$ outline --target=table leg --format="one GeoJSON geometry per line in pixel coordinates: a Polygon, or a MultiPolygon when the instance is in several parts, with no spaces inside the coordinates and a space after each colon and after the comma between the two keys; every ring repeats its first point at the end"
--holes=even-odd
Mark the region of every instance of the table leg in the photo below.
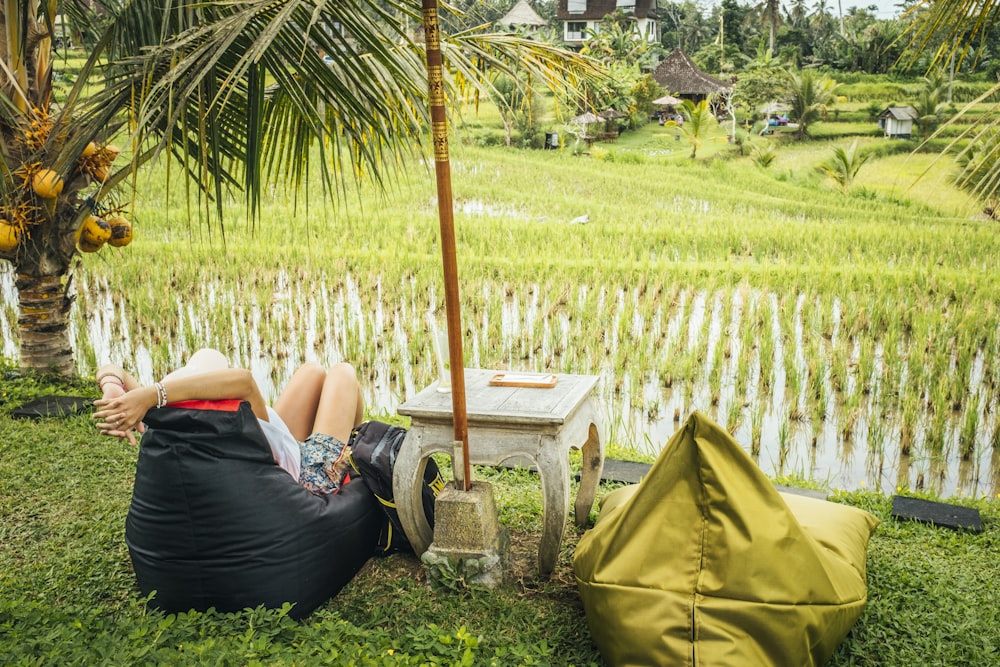
{"type": "Polygon", "coordinates": [[[589,520],[589,516],[600,484],[604,458],[604,446],[597,424],[591,423],[589,429],[588,439],[582,448],[582,456],[581,479],[574,508],[576,525],[581,528],[585,527],[589,520]]]}
{"type": "Polygon", "coordinates": [[[410,429],[397,455],[393,473],[393,492],[397,512],[405,534],[418,557],[432,544],[433,531],[427,521],[424,512],[422,498],[422,479],[427,463],[427,458],[421,450],[421,440],[419,429],[410,429]]]}
{"type": "Polygon", "coordinates": [[[542,443],[538,455],[537,466],[541,481],[543,501],[543,530],[539,547],[539,572],[543,575],[550,575],[555,568],[569,508],[569,465],[567,453],[555,440],[542,443]]]}

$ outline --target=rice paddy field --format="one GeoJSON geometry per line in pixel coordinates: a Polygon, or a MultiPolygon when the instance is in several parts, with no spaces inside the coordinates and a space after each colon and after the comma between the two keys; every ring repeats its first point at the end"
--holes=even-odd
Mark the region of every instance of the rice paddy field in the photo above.
{"type": "MultiPolygon", "coordinates": [[[[451,147],[466,366],[599,375],[606,436],[616,457],[651,460],[689,412],[699,409],[727,428],[769,476],[802,478],[829,489],[920,490],[941,496],[1000,497],[1000,337],[998,327],[1000,229],[948,183],[949,165],[865,135],[859,145],[884,155],[867,162],[846,194],[814,169],[841,140],[829,126],[810,142],[777,144],[777,159],[762,169],[727,145],[723,129],[707,139],[695,162],[687,158],[691,148],[654,124],[588,150],[527,151],[475,145],[477,120],[466,120],[451,147]]],[[[392,178],[385,194],[365,182],[332,199],[315,183],[297,197],[275,188],[255,226],[248,224],[238,196],[228,203],[225,233],[188,205],[179,176],[154,167],[141,176],[134,213],[136,242],[84,257],[75,272],[74,334],[79,371],[87,374],[105,360],[121,361],[149,383],[202,346],[218,347],[237,365],[249,366],[271,399],[300,362],[350,360],[359,370],[371,416],[386,415],[437,377],[432,338],[444,321],[436,193],[432,166],[414,160],[392,178]]],[[[16,313],[12,272],[0,265],[2,357],[16,358],[16,313]]]]}

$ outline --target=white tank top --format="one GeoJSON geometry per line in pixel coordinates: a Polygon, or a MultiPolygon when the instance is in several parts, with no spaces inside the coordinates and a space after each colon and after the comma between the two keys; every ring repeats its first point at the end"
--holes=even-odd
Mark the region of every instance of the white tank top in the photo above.
{"type": "Polygon", "coordinates": [[[267,405],[268,421],[258,420],[269,444],[276,463],[298,482],[300,471],[300,460],[301,454],[300,445],[276,411],[267,405]]]}

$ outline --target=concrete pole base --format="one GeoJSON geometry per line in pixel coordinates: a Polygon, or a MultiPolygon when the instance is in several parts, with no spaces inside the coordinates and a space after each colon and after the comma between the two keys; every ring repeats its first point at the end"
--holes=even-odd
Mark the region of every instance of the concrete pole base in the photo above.
{"type": "Polygon", "coordinates": [[[498,521],[492,486],[484,481],[475,481],[468,492],[448,484],[435,500],[435,520],[433,541],[421,558],[427,569],[432,586],[452,590],[475,586],[496,587],[505,582],[509,568],[509,538],[505,529],[498,521]]]}

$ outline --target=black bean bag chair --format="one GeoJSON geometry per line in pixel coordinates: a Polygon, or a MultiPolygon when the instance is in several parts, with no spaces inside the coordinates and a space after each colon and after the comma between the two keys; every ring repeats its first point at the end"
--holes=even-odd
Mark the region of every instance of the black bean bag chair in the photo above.
{"type": "Polygon", "coordinates": [[[166,612],[214,609],[227,612],[260,606],[279,607],[286,602],[295,603],[289,616],[303,618],[334,595],[358,572],[372,553],[385,519],[375,498],[360,478],[351,479],[338,494],[321,497],[308,492],[274,462],[269,446],[247,402],[217,401],[179,404],[149,411],[141,444],[131,505],[127,516],[125,536],[138,584],[144,595],[154,594],[150,604],[166,612]]]}

